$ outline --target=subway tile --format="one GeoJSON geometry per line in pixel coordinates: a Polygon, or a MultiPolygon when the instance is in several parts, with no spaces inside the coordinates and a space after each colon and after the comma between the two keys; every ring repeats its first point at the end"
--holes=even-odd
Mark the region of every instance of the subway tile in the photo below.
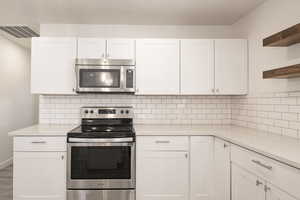
{"type": "Polygon", "coordinates": [[[300,110],[300,96],[293,93],[265,93],[248,96],[153,96],[110,95],[89,95],[67,96],[40,96],[39,106],[40,110],[39,123],[79,123],[79,109],[83,106],[133,106],[135,115],[135,123],[164,124],[232,124],[261,130],[276,134],[281,134],[291,137],[299,137],[298,133],[300,129],[300,120],[299,116],[300,110]]]}
{"type": "Polygon", "coordinates": [[[296,113],[300,113],[300,105],[290,105],[289,108],[289,112],[296,113]]]}
{"type": "Polygon", "coordinates": [[[297,121],[298,117],[298,114],[296,113],[282,113],[282,119],[284,120],[293,121],[297,121]]]}
{"type": "Polygon", "coordinates": [[[298,131],[294,129],[291,129],[285,128],[282,130],[282,134],[285,136],[296,138],[298,138],[298,131]]]}

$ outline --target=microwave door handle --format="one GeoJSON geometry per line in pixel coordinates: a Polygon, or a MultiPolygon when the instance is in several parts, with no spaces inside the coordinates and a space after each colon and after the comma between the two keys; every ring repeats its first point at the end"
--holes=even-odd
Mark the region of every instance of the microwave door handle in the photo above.
{"type": "Polygon", "coordinates": [[[75,65],[74,71],[75,75],[75,88],[73,88],[73,92],[77,92],[79,87],[79,70],[78,66],[75,65]]]}
{"type": "Polygon", "coordinates": [[[125,89],[126,87],[126,82],[125,84],[126,78],[126,69],[125,68],[121,66],[120,69],[120,73],[121,75],[120,80],[121,78],[120,83],[120,89],[125,89]]]}

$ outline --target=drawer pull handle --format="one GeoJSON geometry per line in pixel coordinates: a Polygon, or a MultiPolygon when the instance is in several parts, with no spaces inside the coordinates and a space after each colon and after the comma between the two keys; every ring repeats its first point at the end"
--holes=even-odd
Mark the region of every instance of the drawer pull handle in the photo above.
{"type": "Polygon", "coordinates": [[[160,140],[162,141],[156,141],[157,144],[167,144],[171,142],[169,141],[164,141],[160,140]]]}
{"type": "Polygon", "coordinates": [[[260,166],[269,170],[272,170],[272,166],[271,166],[264,164],[257,160],[252,160],[252,162],[260,166]]]}
{"type": "Polygon", "coordinates": [[[46,144],[46,141],[33,141],[30,143],[35,144],[46,144]]]}

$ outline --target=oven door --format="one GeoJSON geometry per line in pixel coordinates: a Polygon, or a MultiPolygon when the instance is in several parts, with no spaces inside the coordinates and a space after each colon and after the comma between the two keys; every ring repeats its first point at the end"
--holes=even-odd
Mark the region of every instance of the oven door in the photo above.
{"type": "Polygon", "coordinates": [[[86,66],[76,65],[76,72],[77,92],[135,92],[135,75],[134,71],[135,71],[133,66],[86,66]]]}
{"type": "Polygon", "coordinates": [[[122,142],[120,143],[68,143],[68,162],[67,183],[68,189],[120,189],[124,188],[126,189],[135,188],[135,143],[131,142],[122,142]]]}

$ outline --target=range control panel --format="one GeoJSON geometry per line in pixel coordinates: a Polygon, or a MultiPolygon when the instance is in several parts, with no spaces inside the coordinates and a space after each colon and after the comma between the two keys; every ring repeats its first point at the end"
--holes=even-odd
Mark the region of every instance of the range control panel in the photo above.
{"type": "Polygon", "coordinates": [[[81,118],[94,118],[92,119],[99,118],[133,118],[133,108],[131,107],[82,107],[81,110],[81,118]]]}

